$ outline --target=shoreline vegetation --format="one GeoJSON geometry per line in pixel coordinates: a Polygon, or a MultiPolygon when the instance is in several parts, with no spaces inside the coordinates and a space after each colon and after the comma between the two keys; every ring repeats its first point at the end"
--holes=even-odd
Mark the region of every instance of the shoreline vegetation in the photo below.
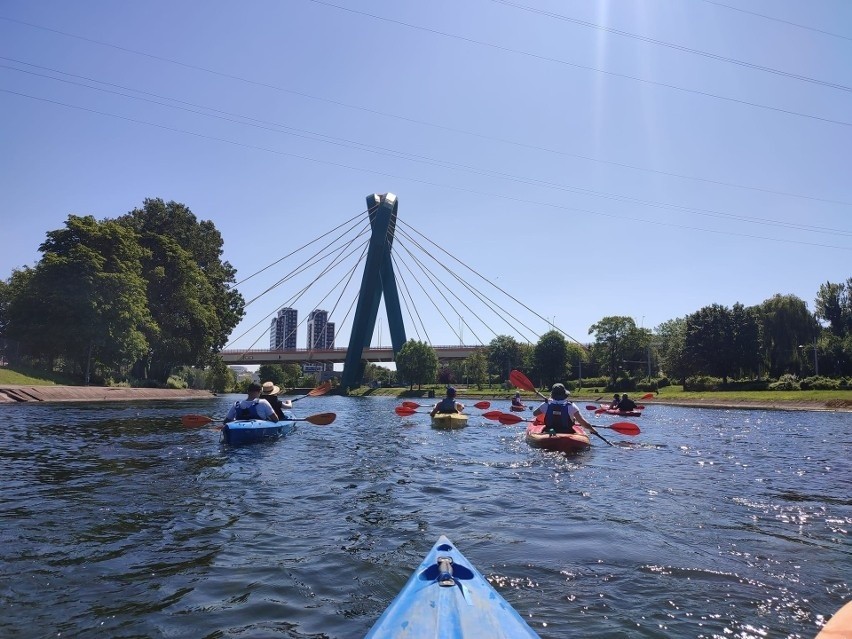
{"type": "MultiPolygon", "coordinates": [[[[720,391],[689,392],[678,386],[662,388],[655,397],[641,403],[651,408],[654,404],[723,409],[801,410],[810,411],[852,412],[852,390],[720,391]]],[[[208,399],[216,395],[208,390],[145,388],[118,386],[105,387],[65,385],[49,380],[32,377],[7,369],[0,369],[0,403],[18,403],[157,400],[208,399]]],[[[391,396],[401,400],[414,399],[429,403],[439,400],[446,388],[442,385],[425,385],[419,388],[397,387],[361,387],[350,392],[349,396],[391,396]],[[430,392],[434,394],[434,399],[429,397],[430,392]]],[[[509,402],[517,389],[500,386],[481,387],[457,385],[459,398],[509,402]]],[[[607,402],[612,394],[600,389],[582,389],[570,395],[576,403],[607,402]]],[[[532,393],[521,391],[522,401],[533,408],[541,399],[532,393]]],[[[297,388],[291,394],[302,394],[297,388]]]]}

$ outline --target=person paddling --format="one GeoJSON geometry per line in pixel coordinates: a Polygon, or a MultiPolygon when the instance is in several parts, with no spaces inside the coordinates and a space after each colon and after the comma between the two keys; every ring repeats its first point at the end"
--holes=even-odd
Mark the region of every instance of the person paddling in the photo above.
{"type": "Polygon", "coordinates": [[[253,382],[247,388],[248,395],[247,399],[236,402],[229,410],[226,416],[223,420],[225,424],[237,420],[246,420],[257,419],[275,422],[280,421],[275,411],[268,401],[260,398],[262,388],[260,384],[253,382]]]}
{"type": "Polygon", "coordinates": [[[520,393],[516,392],[511,402],[512,406],[519,407],[523,407],[524,405],[521,399],[520,393]]]}
{"type": "Polygon", "coordinates": [[[430,413],[430,416],[434,417],[437,413],[463,413],[464,405],[456,401],[456,390],[452,387],[448,387],[444,398],[436,404],[430,413]]]}
{"type": "Polygon", "coordinates": [[[271,381],[267,381],[262,384],[261,389],[262,392],[259,399],[267,401],[272,407],[279,419],[284,419],[284,411],[292,408],[292,402],[288,400],[283,402],[278,396],[281,389],[271,381]]]}
{"type": "Polygon", "coordinates": [[[624,393],[621,398],[619,402],[617,407],[619,411],[626,412],[631,412],[637,409],[637,404],[633,400],[629,398],[627,393],[624,393]]]}
{"type": "Polygon", "coordinates": [[[532,413],[536,416],[544,414],[545,429],[552,433],[575,433],[574,425],[575,421],[590,429],[594,429],[583,417],[579,410],[568,398],[570,394],[562,383],[555,383],[551,389],[550,398],[541,404],[532,413]]]}

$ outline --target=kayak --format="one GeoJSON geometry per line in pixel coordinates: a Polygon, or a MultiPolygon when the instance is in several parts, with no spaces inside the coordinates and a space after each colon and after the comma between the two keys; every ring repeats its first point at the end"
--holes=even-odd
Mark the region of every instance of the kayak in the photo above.
{"type": "Polygon", "coordinates": [[[576,452],[585,450],[591,447],[591,441],[589,436],[581,426],[574,425],[575,433],[560,433],[552,434],[545,432],[545,425],[542,423],[533,423],[528,426],[526,433],[526,441],[532,447],[563,452],[576,452]]]}
{"type": "Polygon", "coordinates": [[[432,426],[436,428],[447,429],[455,429],[467,426],[469,415],[461,413],[439,413],[432,417],[432,426]]]}
{"type": "Polygon", "coordinates": [[[421,638],[438,639],[465,638],[478,639],[541,638],[443,534],[391,603],[366,635],[364,639],[414,639],[421,638]]]}
{"type": "Polygon", "coordinates": [[[524,405],[519,405],[521,406],[515,405],[510,405],[510,410],[513,411],[518,412],[525,411],[527,407],[524,405]]]}
{"type": "Polygon", "coordinates": [[[823,627],[814,639],[849,639],[852,635],[852,601],[849,601],[836,612],[823,627]]]}
{"type": "Polygon", "coordinates": [[[280,438],[290,434],[295,428],[295,421],[280,420],[276,422],[257,419],[250,420],[237,420],[224,425],[222,429],[222,443],[229,445],[242,445],[280,438]]]}

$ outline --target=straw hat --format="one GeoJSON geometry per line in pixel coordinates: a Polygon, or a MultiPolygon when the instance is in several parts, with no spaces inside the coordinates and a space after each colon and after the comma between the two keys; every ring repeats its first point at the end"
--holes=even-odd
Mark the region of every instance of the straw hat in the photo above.
{"type": "Polygon", "coordinates": [[[271,381],[267,381],[262,384],[262,393],[268,395],[276,395],[280,393],[281,389],[271,381]]]}

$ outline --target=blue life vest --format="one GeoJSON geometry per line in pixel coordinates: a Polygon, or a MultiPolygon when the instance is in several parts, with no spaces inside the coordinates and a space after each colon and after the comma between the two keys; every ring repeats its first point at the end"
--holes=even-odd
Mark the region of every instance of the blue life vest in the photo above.
{"type": "Polygon", "coordinates": [[[456,402],[454,398],[445,397],[438,403],[437,408],[437,413],[457,413],[456,402]]]}
{"type": "Polygon", "coordinates": [[[235,418],[238,420],[244,420],[261,419],[257,411],[258,400],[256,398],[248,408],[243,408],[240,406],[241,402],[235,402],[236,415],[235,418]]]}
{"type": "Polygon", "coordinates": [[[563,405],[561,404],[549,403],[547,409],[544,422],[547,430],[553,430],[558,433],[574,433],[573,420],[570,409],[573,405],[570,402],[563,405]]]}

